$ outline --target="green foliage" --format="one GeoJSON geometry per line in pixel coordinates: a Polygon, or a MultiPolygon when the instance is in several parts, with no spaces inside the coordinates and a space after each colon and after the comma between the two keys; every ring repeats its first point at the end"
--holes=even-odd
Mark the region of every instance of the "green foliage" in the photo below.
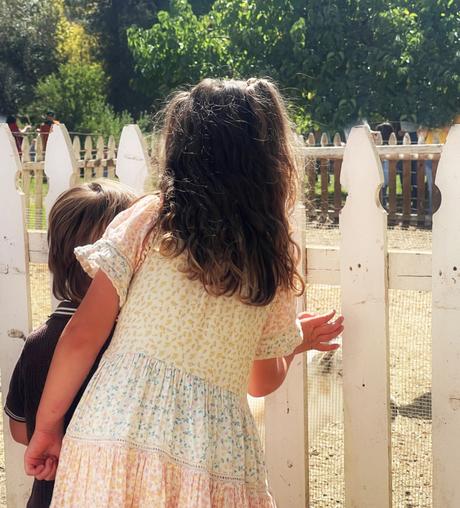
{"type": "Polygon", "coordinates": [[[57,65],[56,44],[56,27],[58,19],[58,13],[53,3],[46,0],[0,0],[0,112],[15,113],[26,105],[31,99],[33,95],[33,87],[39,79],[54,71],[57,65]]]}
{"type": "Polygon", "coordinates": [[[134,28],[128,29],[128,43],[134,57],[138,74],[136,85],[152,102],[158,101],[158,106],[171,91],[185,84],[195,83],[204,77],[222,76],[228,74],[230,56],[226,50],[228,42],[220,33],[211,30],[211,19],[207,16],[196,16],[187,0],[171,0],[171,12],[162,11],[158,12],[158,22],[149,29],[134,28]]]}
{"type": "Polygon", "coordinates": [[[108,79],[100,64],[96,63],[77,64],[73,63],[67,63],[60,65],[57,72],[41,80],[37,86],[34,108],[37,113],[53,109],[69,130],[83,132],[110,133],[110,125],[119,130],[119,121],[115,116],[111,107],[106,104],[108,79]]]}
{"type": "Polygon", "coordinates": [[[158,22],[148,29],[133,28],[128,31],[128,40],[136,65],[134,83],[150,100],[159,102],[172,90],[186,83],[193,83],[206,76],[269,76],[276,80],[290,100],[293,115],[301,131],[309,128],[340,129],[361,119],[373,121],[409,119],[432,126],[447,123],[460,109],[460,16],[457,3],[450,0],[235,0],[216,0],[209,13],[197,17],[186,0],[173,0],[171,11],[158,13],[158,22]]]}
{"type": "Polygon", "coordinates": [[[116,113],[110,104],[100,102],[96,104],[94,109],[88,117],[84,119],[82,130],[84,131],[102,135],[106,138],[111,135],[113,135],[118,143],[123,127],[128,124],[135,123],[132,117],[127,111],[123,111],[120,113],[116,113]]]}

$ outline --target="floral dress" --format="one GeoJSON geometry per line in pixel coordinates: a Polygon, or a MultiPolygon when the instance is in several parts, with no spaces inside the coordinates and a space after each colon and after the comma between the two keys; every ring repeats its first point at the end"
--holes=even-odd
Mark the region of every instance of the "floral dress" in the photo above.
{"type": "Polygon", "coordinates": [[[290,353],[301,340],[295,321],[294,296],[280,293],[268,306],[253,306],[241,303],[236,297],[214,296],[206,292],[200,282],[189,280],[181,269],[182,257],[166,258],[160,254],[147,233],[159,206],[158,197],[147,196],[118,216],[97,243],[76,249],[76,254],[84,269],[92,276],[102,269],[109,278],[119,294],[120,312],[113,338],[73,417],[64,439],[53,498],[52,507],[98,508],[102,507],[179,508],[267,508],[276,505],[267,487],[266,472],[257,430],[248,406],[246,393],[251,366],[254,359],[277,357],[290,353]]]}

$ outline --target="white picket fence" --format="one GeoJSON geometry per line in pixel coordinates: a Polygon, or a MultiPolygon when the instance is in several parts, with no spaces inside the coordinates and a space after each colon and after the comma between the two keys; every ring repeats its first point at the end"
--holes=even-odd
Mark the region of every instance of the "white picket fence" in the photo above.
{"type": "MultiPolygon", "coordinates": [[[[460,504],[460,483],[457,478],[460,465],[460,282],[460,222],[457,211],[460,200],[460,125],[452,128],[440,158],[436,182],[442,194],[441,206],[433,219],[433,252],[388,252],[387,243],[386,214],[377,200],[383,177],[378,151],[366,126],[353,128],[345,150],[341,179],[349,194],[340,218],[341,248],[307,246],[305,250],[306,278],[308,283],[342,285],[342,309],[346,319],[343,351],[345,447],[345,505],[349,508],[387,508],[392,507],[388,340],[388,288],[432,291],[433,299],[433,388],[433,508],[458,508],[460,504]]],[[[14,141],[6,125],[0,126],[0,363],[3,397],[5,397],[11,373],[23,344],[21,338],[29,332],[31,324],[29,277],[28,262],[46,262],[47,246],[44,232],[25,230],[24,198],[16,189],[16,179],[21,167],[14,141]]],[[[308,505],[308,465],[306,421],[306,379],[305,358],[298,357],[292,366],[286,382],[275,394],[266,398],[264,415],[266,456],[271,486],[280,508],[302,508],[308,505]]],[[[49,190],[45,203],[48,211],[58,194],[75,182],[76,164],[67,130],[61,125],[53,128],[48,142],[44,169],[49,181],[49,190]]],[[[123,132],[118,151],[116,175],[141,194],[150,169],[148,153],[137,126],[126,126],[123,132]]],[[[8,508],[23,507],[30,483],[22,473],[22,448],[12,442],[7,431],[8,423],[5,417],[4,424],[8,508]]],[[[300,240],[305,214],[300,205],[297,210],[300,240]]]]}

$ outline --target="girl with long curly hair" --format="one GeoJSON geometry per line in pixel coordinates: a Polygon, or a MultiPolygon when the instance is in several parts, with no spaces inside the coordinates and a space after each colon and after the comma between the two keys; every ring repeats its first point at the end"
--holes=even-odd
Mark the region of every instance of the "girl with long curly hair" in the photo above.
{"type": "Polygon", "coordinates": [[[159,195],[145,196],[113,221],[100,241],[75,249],[76,256],[93,281],[83,301],[61,336],[53,359],[36,420],[36,430],[25,456],[26,471],[39,479],[53,479],[59,459],[52,507],[150,507],[204,507],[267,508],[276,505],[268,489],[262,451],[246,395],[264,396],[282,384],[293,356],[309,348],[313,340],[328,341],[342,331],[342,318],[328,324],[332,314],[308,321],[303,334],[296,324],[295,297],[303,291],[303,283],[296,269],[298,252],[288,220],[296,195],[296,172],[291,129],[283,101],[275,85],[267,80],[230,81],[208,79],[172,98],[165,110],[160,152],[161,178],[159,195]],[[61,419],[117,319],[113,338],[72,419],[62,444],[61,419]]]}

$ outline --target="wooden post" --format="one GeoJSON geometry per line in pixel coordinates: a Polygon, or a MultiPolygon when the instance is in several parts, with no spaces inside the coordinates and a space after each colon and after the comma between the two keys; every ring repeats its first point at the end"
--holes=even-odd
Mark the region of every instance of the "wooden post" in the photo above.
{"type": "Polygon", "coordinates": [[[417,222],[418,226],[423,226],[425,223],[425,211],[426,207],[425,202],[425,160],[418,160],[417,163],[417,222]]]}
{"type": "Polygon", "coordinates": [[[150,165],[150,161],[145,141],[137,124],[132,124],[124,127],[121,136],[118,151],[116,169],[116,174],[122,182],[130,186],[136,192],[140,194],[144,191],[147,177],[151,175],[150,165]]]}
{"type": "MultiPolygon", "coordinates": [[[[0,361],[2,397],[5,403],[12,371],[23,347],[23,340],[31,328],[30,293],[29,285],[28,248],[26,230],[24,195],[16,189],[16,177],[21,168],[15,142],[7,124],[0,124],[0,155],[1,159],[0,188],[0,361]]],[[[23,463],[24,447],[15,443],[10,436],[8,418],[3,412],[3,440],[5,451],[7,502],[8,508],[19,508],[25,506],[30,492],[31,480],[24,475],[23,463]]]]}
{"type": "MultiPolygon", "coordinates": [[[[333,161],[334,181],[334,220],[337,221],[339,217],[340,212],[342,205],[342,195],[340,181],[340,175],[342,162],[340,159],[336,159],[333,161]]],[[[333,142],[334,146],[341,146],[342,144],[340,134],[336,133],[334,137],[333,142]]]]}
{"type": "Polygon", "coordinates": [[[84,176],[84,166],[85,165],[81,166],[81,146],[80,139],[78,135],[75,135],[73,138],[72,145],[73,149],[74,157],[77,163],[77,175],[78,179],[83,178],[84,176]]]}
{"type": "MultiPolygon", "coordinates": [[[[389,221],[393,224],[396,220],[396,212],[397,208],[396,191],[397,184],[396,181],[397,177],[397,173],[396,169],[398,160],[390,159],[389,162],[389,173],[388,190],[387,188],[388,196],[388,217],[389,221]]],[[[388,144],[391,146],[397,145],[397,139],[394,133],[391,133],[388,144]]]]}
{"type": "Polygon", "coordinates": [[[35,196],[34,200],[35,206],[35,229],[42,229],[43,225],[43,169],[36,167],[34,171],[35,181],[35,196]]]}
{"type": "Polygon", "coordinates": [[[435,181],[442,194],[440,209],[433,215],[432,254],[432,295],[433,299],[432,320],[432,400],[433,420],[432,435],[433,457],[433,508],[457,508],[460,504],[460,484],[458,476],[460,457],[460,273],[460,226],[458,218],[458,205],[460,201],[460,173],[458,169],[460,162],[460,125],[456,125],[451,128],[442,153],[435,181]]]}
{"type": "Polygon", "coordinates": [[[103,176],[103,170],[102,159],[104,159],[104,153],[105,147],[104,138],[100,135],[97,140],[96,147],[95,173],[96,178],[102,178],[103,176]]]}
{"type": "MultiPolygon", "coordinates": [[[[265,398],[265,454],[270,486],[278,506],[282,508],[303,508],[309,506],[308,491],[308,454],[306,380],[306,355],[297,355],[291,365],[288,375],[280,388],[272,394],[265,398]]],[[[302,247],[301,272],[305,276],[305,207],[299,203],[296,208],[295,220],[296,240],[302,247]]],[[[301,296],[298,300],[298,313],[303,310],[303,299],[301,296]]]]}
{"type": "Polygon", "coordinates": [[[30,162],[30,142],[27,136],[23,138],[22,151],[22,189],[25,196],[26,210],[26,215],[30,205],[29,201],[30,199],[30,169],[25,167],[25,163],[30,162]]]}
{"type": "MultiPolygon", "coordinates": [[[[329,205],[328,201],[329,201],[328,187],[329,183],[329,159],[320,159],[320,166],[321,188],[321,214],[322,220],[326,221],[328,219],[329,205]]],[[[329,139],[327,134],[323,133],[321,137],[321,146],[329,146],[329,139]]]]}
{"type": "MultiPolygon", "coordinates": [[[[403,202],[403,215],[402,219],[404,224],[409,224],[410,220],[411,212],[411,193],[412,189],[411,182],[411,165],[412,163],[410,155],[409,157],[403,160],[403,176],[402,180],[403,202]]],[[[403,145],[410,145],[411,141],[410,137],[408,133],[405,133],[403,140],[403,145]]]]}
{"type": "Polygon", "coordinates": [[[109,138],[108,143],[107,159],[108,159],[107,163],[108,173],[108,178],[115,179],[115,171],[116,149],[116,143],[115,139],[113,135],[112,134],[109,138]]]}
{"type": "Polygon", "coordinates": [[[87,182],[91,180],[92,178],[92,168],[88,166],[88,161],[92,160],[92,149],[93,145],[91,136],[86,136],[84,146],[85,151],[84,156],[84,180],[87,182]]]}
{"type": "Polygon", "coordinates": [[[363,126],[353,128],[348,139],[342,166],[342,183],[348,191],[348,196],[340,217],[340,261],[342,296],[342,311],[346,319],[343,346],[345,453],[345,476],[346,508],[389,508],[391,504],[391,447],[390,434],[388,340],[388,280],[387,261],[386,214],[378,199],[380,186],[383,181],[383,174],[379,158],[369,128],[363,126]]]}
{"type": "MultiPolygon", "coordinates": [[[[317,162],[316,158],[312,157],[307,157],[305,164],[305,168],[307,177],[306,179],[307,187],[306,189],[305,204],[307,212],[309,218],[315,217],[316,205],[315,187],[316,183],[316,168],[317,162]]],[[[313,133],[309,133],[306,142],[306,147],[314,147],[316,142],[315,138],[313,133]]]]}

